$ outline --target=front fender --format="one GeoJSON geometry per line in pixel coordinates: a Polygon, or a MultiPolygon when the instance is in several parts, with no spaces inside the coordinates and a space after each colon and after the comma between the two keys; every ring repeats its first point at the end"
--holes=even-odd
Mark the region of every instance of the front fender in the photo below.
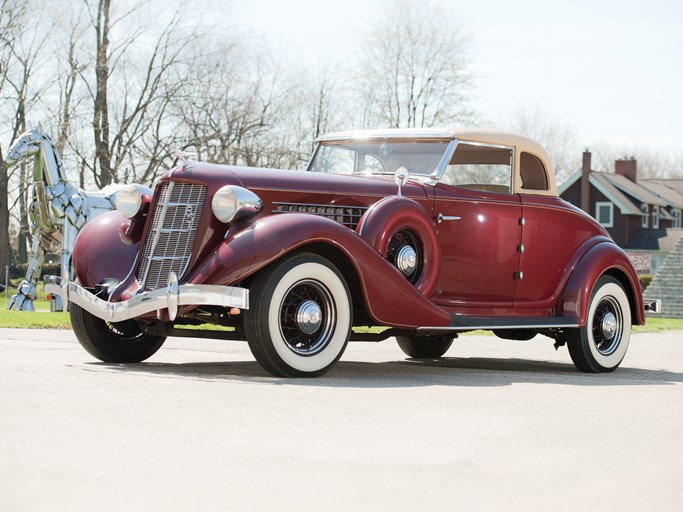
{"type": "Polygon", "coordinates": [[[377,323],[405,328],[414,328],[420,326],[449,326],[449,314],[427,299],[408,282],[397,269],[357,234],[333,220],[308,214],[288,213],[269,216],[256,220],[248,227],[229,237],[188,277],[187,282],[195,284],[209,284],[230,285],[247,278],[262,268],[287,254],[311,244],[328,244],[344,255],[350,263],[358,276],[368,313],[377,323]]]}
{"type": "Polygon", "coordinates": [[[106,279],[113,278],[121,282],[125,281],[134,268],[140,248],[140,241],[141,230],[131,230],[131,220],[122,216],[116,211],[111,211],[95,217],[83,227],[76,238],[72,255],[72,264],[76,275],[82,286],[87,288],[92,287],[106,279]]]}
{"type": "Polygon", "coordinates": [[[381,255],[386,255],[392,238],[396,233],[402,230],[409,230],[418,238],[421,245],[422,263],[422,272],[413,286],[427,297],[431,296],[437,285],[440,267],[440,252],[438,239],[434,228],[434,224],[425,210],[415,200],[402,196],[388,196],[378,201],[365,213],[360,222],[357,229],[358,234],[381,255]]]}
{"type": "Polygon", "coordinates": [[[584,326],[587,320],[590,298],[594,287],[598,279],[604,274],[610,275],[618,279],[624,288],[631,304],[633,323],[641,325],[645,323],[644,309],[641,289],[637,275],[631,263],[625,253],[612,242],[605,241],[597,244],[587,251],[578,262],[574,268],[558,304],[558,312],[562,315],[576,318],[579,325],[584,326]]]}

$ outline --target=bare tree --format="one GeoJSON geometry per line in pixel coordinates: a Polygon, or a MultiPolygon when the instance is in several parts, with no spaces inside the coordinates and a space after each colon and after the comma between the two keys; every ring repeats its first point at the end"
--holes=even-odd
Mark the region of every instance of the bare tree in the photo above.
{"type": "MultiPolygon", "coordinates": [[[[9,74],[12,57],[13,47],[16,41],[23,18],[26,12],[26,2],[14,0],[0,0],[0,104],[3,108],[6,102],[3,95],[9,74]]],[[[9,175],[4,159],[1,146],[0,149],[0,247],[10,248],[9,231],[10,214],[9,209],[9,175]]],[[[4,272],[5,266],[9,264],[10,250],[1,250],[0,255],[0,272],[4,272]]]]}
{"type": "Polygon", "coordinates": [[[75,112],[81,102],[81,98],[77,96],[77,86],[81,76],[87,68],[87,61],[83,62],[79,54],[79,48],[83,43],[86,29],[81,19],[81,10],[77,12],[71,12],[69,23],[64,26],[63,32],[65,37],[64,44],[56,48],[54,53],[57,66],[56,73],[58,78],[57,83],[59,90],[59,107],[57,113],[57,131],[56,148],[63,155],[71,130],[75,112]]]}
{"type": "Polygon", "coordinates": [[[358,81],[362,86],[361,93],[365,106],[363,118],[366,124],[383,124],[389,127],[422,127],[448,123],[468,122],[472,115],[467,100],[472,83],[472,77],[468,70],[468,34],[449,13],[444,4],[432,1],[414,2],[407,0],[390,0],[386,10],[392,13],[377,24],[361,42],[363,76],[358,81]]]}
{"type": "MultiPolygon", "coordinates": [[[[12,22],[9,0],[2,0],[0,3],[0,96],[4,87],[8,66],[8,45],[11,38],[7,36],[10,31],[12,22]]],[[[2,148],[0,144],[0,247],[5,247],[9,248],[9,224],[8,193],[8,175],[2,152],[2,148]]],[[[9,262],[9,251],[0,251],[0,274],[4,269],[9,262]]]]}
{"type": "MultiPolygon", "coordinates": [[[[9,94],[9,108],[5,109],[11,117],[10,144],[27,128],[27,115],[39,102],[49,83],[43,76],[38,80],[37,75],[44,65],[50,25],[44,26],[45,30],[38,29],[44,24],[40,16],[29,16],[30,2],[15,4],[14,18],[11,27],[13,31],[12,38],[5,41],[7,51],[6,72],[4,76],[4,88],[9,94]]],[[[17,195],[19,206],[19,214],[17,218],[20,228],[19,232],[18,255],[20,262],[25,262],[27,257],[26,242],[31,237],[28,223],[29,197],[31,182],[31,176],[24,163],[19,168],[19,175],[17,195]]],[[[10,172],[7,179],[13,177],[10,172]]]]}
{"type": "Polygon", "coordinates": [[[174,114],[177,118],[178,132],[186,137],[183,147],[194,147],[200,159],[238,165],[288,167],[299,158],[297,151],[292,149],[291,97],[295,94],[282,78],[279,68],[260,55],[248,52],[233,41],[227,40],[214,45],[210,52],[197,51],[192,70],[193,79],[179,89],[173,100],[174,114]]]}
{"type": "MultiPolygon", "coordinates": [[[[180,73],[174,73],[182,62],[185,48],[196,36],[191,32],[184,32],[181,22],[184,6],[181,2],[157,34],[152,31],[144,19],[146,3],[141,1],[121,13],[112,11],[111,0],[98,0],[96,12],[90,11],[91,22],[96,38],[95,51],[94,82],[89,88],[93,104],[94,159],[88,163],[97,186],[103,187],[113,182],[129,179],[147,182],[154,178],[156,167],[170,152],[160,130],[168,110],[171,98],[187,78],[180,73]],[[112,96],[112,87],[117,88],[112,96]],[[145,52],[147,45],[152,48],[145,52]],[[135,60],[128,55],[136,55],[135,60]]],[[[83,154],[82,161],[89,162],[83,154]]]]}
{"type": "Polygon", "coordinates": [[[8,180],[7,167],[5,163],[1,146],[0,149],[0,243],[3,249],[0,253],[0,280],[5,286],[4,279],[4,272],[5,268],[9,263],[9,249],[10,245],[9,236],[9,216],[8,193],[8,180]]]}

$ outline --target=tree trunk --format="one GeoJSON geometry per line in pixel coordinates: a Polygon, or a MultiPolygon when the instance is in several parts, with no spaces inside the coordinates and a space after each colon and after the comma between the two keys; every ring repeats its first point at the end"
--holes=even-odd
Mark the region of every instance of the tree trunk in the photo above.
{"type": "Polygon", "coordinates": [[[96,91],[94,103],[94,113],[93,122],[96,157],[99,168],[99,173],[95,172],[95,181],[100,188],[112,183],[114,177],[111,162],[109,131],[108,106],[107,90],[109,73],[109,64],[108,60],[110,0],[99,0],[96,27],[97,42],[96,65],[95,71],[96,77],[96,91]]]}
{"type": "Polygon", "coordinates": [[[4,285],[5,273],[5,269],[9,262],[10,257],[9,228],[8,190],[8,176],[7,169],[2,152],[2,148],[0,146],[0,248],[4,248],[0,252],[0,280],[4,285]]]}
{"type": "Polygon", "coordinates": [[[30,241],[30,233],[28,221],[28,192],[30,188],[28,181],[27,172],[25,163],[22,162],[20,168],[20,183],[19,190],[20,222],[18,240],[18,259],[20,264],[24,264],[28,262],[27,241],[30,241]]]}

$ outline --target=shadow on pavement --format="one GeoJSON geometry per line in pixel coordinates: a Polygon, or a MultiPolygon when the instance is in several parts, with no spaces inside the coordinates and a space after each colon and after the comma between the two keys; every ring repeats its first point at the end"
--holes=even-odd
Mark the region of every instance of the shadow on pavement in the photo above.
{"type": "Polygon", "coordinates": [[[486,387],[507,386],[517,383],[547,383],[577,386],[631,386],[676,384],[683,382],[683,374],[664,370],[640,369],[623,367],[609,374],[587,374],[578,372],[572,364],[520,359],[468,358],[444,358],[439,360],[421,360],[411,359],[382,362],[367,362],[341,361],[325,376],[313,379],[286,379],[271,377],[254,361],[183,363],[145,363],[122,365],[114,365],[106,363],[90,363],[79,368],[91,371],[110,371],[148,377],[173,378],[216,382],[225,381],[241,381],[275,385],[354,388],[382,388],[438,386],[486,387]]]}

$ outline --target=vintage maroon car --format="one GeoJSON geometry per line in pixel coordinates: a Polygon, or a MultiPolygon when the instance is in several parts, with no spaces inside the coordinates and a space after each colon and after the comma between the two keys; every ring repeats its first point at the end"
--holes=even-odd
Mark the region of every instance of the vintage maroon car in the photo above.
{"type": "Polygon", "coordinates": [[[93,220],[79,233],[73,253],[74,283],[50,277],[47,288],[69,303],[73,328],[81,344],[93,356],[105,362],[140,362],[156,352],[168,336],[195,336],[245,340],[262,368],[277,376],[318,376],[328,371],[342,355],[349,340],[380,340],[395,336],[401,349],[412,358],[437,358],[443,355],[460,332],[484,328],[505,339],[527,340],[540,333],[567,347],[576,367],[585,372],[610,372],[620,364],[627,350],[632,324],[644,324],[645,307],[636,273],[625,254],[593,218],[557,197],[555,178],[546,153],[536,142],[515,134],[497,131],[416,129],[335,133],[320,138],[306,171],[288,171],[183,162],[162,177],[153,191],[133,184],[117,195],[117,210],[93,220]],[[210,330],[179,328],[207,323],[234,328],[210,330]],[[357,332],[353,326],[384,326],[390,329],[357,332]]]}

